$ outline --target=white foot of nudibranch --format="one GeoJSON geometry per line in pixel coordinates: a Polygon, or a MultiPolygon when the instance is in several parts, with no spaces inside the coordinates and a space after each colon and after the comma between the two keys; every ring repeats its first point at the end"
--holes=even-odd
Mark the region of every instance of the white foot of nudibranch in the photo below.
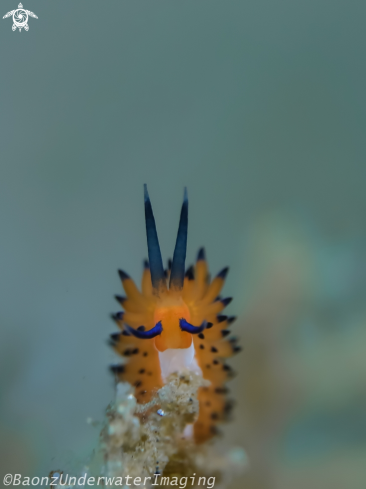
{"type": "Polygon", "coordinates": [[[184,370],[189,370],[197,374],[202,376],[202,372],[200,368],[197,363],[195,356],[195,351],[194,347],[193,342],[189,348],[181,349],[168,349],[163,352],[159,352],[159,357],[162,377],[165,382],[167,378],[170,374],[184,370]]]}

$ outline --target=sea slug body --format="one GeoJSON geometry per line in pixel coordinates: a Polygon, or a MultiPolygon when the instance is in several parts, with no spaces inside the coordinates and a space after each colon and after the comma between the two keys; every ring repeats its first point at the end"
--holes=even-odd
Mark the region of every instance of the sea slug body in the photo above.
{"type": "Polygon", "coordinates": [[[111,334],[111,343],[116,352],[126,359],[126,363],[114,365],[110,368],[119,381],[129,382],[134,388],[137,401],[141,404],[149,402],[163,385],[170,374],[182,370],[187,369],[197,373],[210,382],[208,386],[200,387],[198,392],[199,414],[193,425],[193,436],[196,443],[201,443],[209,439],[215,434],[217,423],[224,421],[228,416],[233,403],[226,398],[227,390],[225,383],[234,375],[231,367],[225,363],[225,359],[240,351],[235,338],[230,338],[229,326],[236,318],[222,315],[224,308],[231,302],[231,298],[222,299],[219,295],[224,284],[228,268],[224,268],[211,282],[203,247],[198,252],[196,264],[185,270],[188,222],[188,204],[187,193],[185,189],[173,260],[168,262],[168,269],[164,270],[151,202],[145,184],[145,214],[149,261],[145,261],[140,292],[130,276],[120,269],[119,274],[127,297],[115,296],[125,311],[111,315],[122,332],[111,334]]]}

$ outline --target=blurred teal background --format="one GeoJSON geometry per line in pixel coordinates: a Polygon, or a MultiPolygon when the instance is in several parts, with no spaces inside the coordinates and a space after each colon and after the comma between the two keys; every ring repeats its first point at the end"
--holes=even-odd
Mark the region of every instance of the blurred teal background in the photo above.
{"type": "MultiPolygon", "coordinates": [[[[193,260],[198,247],[205,244],[212,273],[229,264],[232,270],[224,293],[235,296],[229,312],[240,315],[234,329],[244,343],[244,352],[232,362],[239,374],[230,388],[237,401],[234,422],[225,429],[226,441],[246,448],[251,468],[237,486],[249,489],[364,489],[366,478],[366,233],[365,158],[366,96],[366,3],[361,1],[253,1],[97,1],[91,0],[40,2],[29,0],[23,5],[40,17],[29,21],[30,32],[11,32],[11,19],[1,20],[0,205],[0,472],[42,475],[59,468],[70,472],[86,460],[97,440],[100,427],[86,424],[87,417],[102,421],[105,408],[113,397],[113,383],[106,366],[115,360],[105,341],[115,328],[107,315],[119,309],[112,296],[122,290],[115,270],[123,268],[139,281],[146,249],[141,185],[148,183],[164,258],[172,255],[184,185],[188,185],[190,201],[188,263],[193,260]]],[[[15,8],[17,1],[3,0],[1,16],[15,8]]]]}

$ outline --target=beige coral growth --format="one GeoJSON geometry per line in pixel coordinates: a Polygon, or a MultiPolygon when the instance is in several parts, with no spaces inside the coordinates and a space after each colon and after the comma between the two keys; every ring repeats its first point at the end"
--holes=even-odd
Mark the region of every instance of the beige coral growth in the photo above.
{"type": "Polygon", "coordinates": [[[117,487],[134,486],[135,479],[139,482],[135,485],[148,488],[163,485],[174,485],[178,487],[206,487],[225,487],[233,476],[240,473],[245,464],[245,455],[242,449],[224,450],[220,445],[212,443],[197,445],[191,435],[192,424],[198,415],[199,405],[197,398],[197,389],[210,383],[189,370],[170,375],[167,382],[147,405],[137,404],[132,387],[127,383],[117,383],[116,400],[107,410],[105,425],[101,433],[101,440],[99,453],[102,457],[99,463],[95,459],[87,471],[90,475],[113,478],[117,487]]]}

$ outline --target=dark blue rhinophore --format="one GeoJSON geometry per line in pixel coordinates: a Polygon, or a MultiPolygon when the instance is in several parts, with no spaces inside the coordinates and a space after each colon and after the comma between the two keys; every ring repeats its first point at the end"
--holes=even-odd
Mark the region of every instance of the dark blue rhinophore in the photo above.
{"type": "Polygon", "coordinates": [[[148,251],[150,269],[153,288],[157,290],[162,284],[165,285],[165,277],[164,270],[155,222],[150,199],[148,193],[146,183],[144,186],[145,214],[146,228],[148,251]]]}
{"type": "Polygon", "coordinates": [[[181,212],[179,225],[175,248],[174,252],[169,285],[170,288],[182,289],[183,287],[185,272],[185,263],[187,244],[188,220],[188,203],[187,190],[185,187],[184,193],[184,197],[181,212]]]}
{"type": "Polygon", "coordinates": [[[180,318],[179,321],[181,330],[192,334],[196,334],[200,333],[205,330],[208,325],[207,321],[203,321],[203,323],[199,326],[198,327],[190,324],[184,318],[180,318]]]}
{"type": "Polygon", "coordinates": [[[162,325],[160,320],[154,327],[147,331],[144,330],[141,326],[137,329],[135,329],[125,324],[124,326],[127,332],[140,339],[151,339],[161,334],[163,330],[162,325]]]}

